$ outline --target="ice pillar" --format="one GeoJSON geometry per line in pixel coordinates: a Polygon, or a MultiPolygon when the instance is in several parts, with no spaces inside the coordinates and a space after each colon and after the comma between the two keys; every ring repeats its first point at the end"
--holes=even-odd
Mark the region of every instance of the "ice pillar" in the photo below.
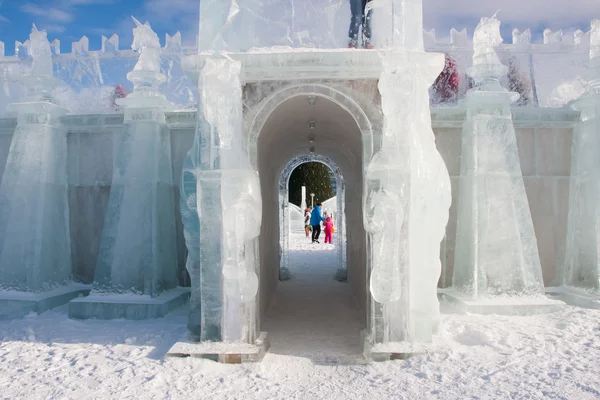
{"type": "Polygon", "coordinates": [[[436,289],[441,270],[439,255],[440,243],[444,235],[451,200],[449,176],[444,163],[436,147],[430,119],[428,88],[442,69],[443,55],[424,53],[422,34],[422,3],[417,0],[393,1],[394,32],[393,39],[394,48],[382,54],[383,70],[379,83],[384,119],[384,131],[381,150],[375,154],[366,169],[364,223],[370,239],[371,268],[369,285],[371,297],[369,332],[373,358],[378,344],[398,342],[430,342],[437,328],[439,309],[436,289]]]}
{"type": "Polygon", "coordinates": [[[184,219],[188,249],[197,250],[197,262],[187,264],[195,266],[190,272],[192,283],[192,305],[188,325],[191,335],[203,341],[212,340],[255,342],[258,332],[257,314],[258,270],[258,239],[261,221],[261,200],[258,176],[252,168],[242,146],[243,107],[242,102],[241,63],[225,58],[209,58],[204,61],[199,80],[200,101],[195,141],[184,170],[184,184],[190,190],[184,194],[188,199],[184,219]],[[198,219],[194,218],[192,200],[195,200],[195,209],[198,219]],[[195,191],[191,186],[195,180],[196,186],[195,191]],[[194,243],[197,238],[199,246],[194,243]]]}
{"type": "Polygon", "coordinates": [[[563,283],[568,286],[591,289],[597,292],[600,288],[600,148],[600,20],[594,20],[592,24],[588,87],[587,93],[574,103],[573,107],[581,112],[581,121],[575,131],[573,142],[569,208],[565,262],[563,276],[563,283]]]}
{"type": "Polygon", "coordinates": [[[303,186],[301,188],[301,208],[303,212],[307,207],[306,198],[306,188],[307,187],[303,186]]]}
{"type": "Polygon", "coordinates": [[[117,100],[124,108],[125,129],[122,134],[115,135],[115,154],[112,185],[108,203],[95,277],[96,291],[116,293],[130,293],[157,297],[162,293],[177,286],[177,269],[174,196],[171,162],[170,135],[166,125],[164,110],[169,104],[157,88],[166,78],[160,71],[159,45],[158,38],[147,23],[143,25],[136,21],[133,48],[141,52],[140,57],[133,71],[128,74],[128,78],[134,85],[134,91],[124,99],[117,100]]]}
{"type": "Polygon", "coordinates": [[[502,42],[499,29],[500,21],[493,17],[482,19],[474,34],[474,64],[468,73],[474,79],[476,87],[467,93],[467,116],[463,127],[460,182],[453,288],[474,300],[496,295],[514,295],[518,296],[543,295],[544,291],[541,267],[533,224],[521,170],[510,106],[518,98],[518,94],[509,92],[501,87],[499,80],[507,71],[507,67],[501,64],[494,48],[502,42]]]}
{"type": "Polygon", "coordinates": [[[17,112],[17,125],[12,141],[0,188],[0,289],[34,292],[45,292],[69,282],[72,273],[67,188],[67,134],[59,119],[67,112],[53,103],[51,92],[56,85],[53,75],[50,48],[45,31],[39,31],[34,27],[30,37],[33,62],[31,74],[25,77],[23,82],[28,89],[27,101],[10,106],[17,112]]]}

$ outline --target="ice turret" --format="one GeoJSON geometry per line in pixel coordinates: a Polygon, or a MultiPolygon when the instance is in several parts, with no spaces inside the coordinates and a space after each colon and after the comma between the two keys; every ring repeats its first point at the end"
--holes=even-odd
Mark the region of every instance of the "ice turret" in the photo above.
{"type": "Polygon", "coordinates": [[[574,132],[573,142],[568,223],[564,267],[558,283],[563,284],[562,288],[553,288],[548,291],[571,303],[600,308],[600,188],[600,20],[593,20],[590,38],[590,58],[588,67],[587,90],[583,96],[573,103],[572,107],[581,112],[581,121],[574,132]]]}
{"type": "Polygon", "coordinates": [[[136,27],[133,31],[134,38],[132,48],[140,52],[140,57],[134,68],[127,76],[134,85],[134,91],[125,98],[116,99],[116,103],[124,107],[125,130],[118,138],[114,160],[112,185],[103,230],[94,280],[94,289],[89,297],[71,302],[69,309],[70,316],[76,318],[121,318],[140,319],[164,316],[170,310],[186,301],[188,291],[177,287],[177,270],[174,191],[169,130],[165,122],[165,110],[171,106],[157,88],[166,79],[160,70],[160,46],[157,37],[148,23],[142,24],[134,18],[136,27]],[[107,305],[102,299],[109,294],[113,296],[113,301],[107,305]]]}
{"type": "Polygon", "coordinates": [[[33,311],[39,312],[66,302],[80,294],[81,290],[70,285],[72,271],[69,220],[69,209],[67,193],[67,135],[60,119],[67,111],[53,103],[52,91],[55,86],[50,47],[45,31],[39,31],[34,25],[30,36],[31,56],[33,60],[31,73],[21,78],[28,91],[27,101],[9,106],[17,113],[17,126],[12,140],[0,190],[0,319],[33,311]],[[2,290],[16,291],[7,296],[2,290]]]}
{"type": "Polygon", "coordinates": [[[475,88],[468,92],[466,102],[468,108],[463,130],[455,260],[452,293],[447,298],[456,302],[469,311],[493,313],[522,313],[546,311],[562,306],[560,302],[553,303],[544,297],[544,284],[534,228],[521,170],[510,106],[520,95],[508,92],[500,86],[500,78],[507,73],[507,67],[502,65],[494,49],[501,43],[499,20],[493,17],[482,19],[475,31],[473,65],[467,72],[475,80],[475,88]]]}

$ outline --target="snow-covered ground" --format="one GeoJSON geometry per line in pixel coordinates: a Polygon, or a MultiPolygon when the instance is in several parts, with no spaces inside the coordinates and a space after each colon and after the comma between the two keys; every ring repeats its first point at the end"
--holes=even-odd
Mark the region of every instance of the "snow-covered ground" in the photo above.
{"type": "Polygon", "coordinates": [[[294,251],[290,261],[294,278],[279,285],[273,304],[263,328],[269,332],[272,346],[262,363],[249,365],[225,365],[201,359],[165,359],[165,352],[185,332],[186,310],[182,308],[163,319],[150,321],[76,321],[68,319],[65,307],[13,321],[0,322],[0,399],[105,399],[114,398],[175,399],[179,398],[234,399],[421,399],[530,399],[541,398],[582,400],[600,398],[600,310],[589,310],[570,307],[555,314],[525,317],[510,317],[443,314],[442,338],[438,343],[446,348],[441,352],[404,361],[368,363],[360,355],[360,314],[347,284],[334,281],[336,253],[331,245],[311,245],[299,233],[293,236],[294,251]]]}

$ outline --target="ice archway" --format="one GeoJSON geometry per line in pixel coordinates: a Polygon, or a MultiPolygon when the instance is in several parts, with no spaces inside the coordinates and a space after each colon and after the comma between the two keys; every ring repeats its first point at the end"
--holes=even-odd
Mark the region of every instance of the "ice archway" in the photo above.
{"type": "Polygon", "coordinates": [[[338,167],[340,175],[344,177],[344,197],[339,200],[345,203],[346,226],[352,229],[346,230],[347,248],[347,278],[359,303],[366,310],[367,299],[366,284],[367,253],[366,236],[363,226],[363,173],[365,161],[370,160],[380,132],[376,127],[380,125],[381,115],[375,105],[343,84],[335,83],[311,83],[307,84],[294,84],[273,90],[272,94],[253,103],[254,90],[260,97],[265,89],[264,85],[246,87],[246,105],[250,104],[245,120],[246,139],[244,145],[253,166],[260,174],[263,208],[263,216],[260,239],[261,277],[261,307],[264,311],[278,282],[281,259],[279,242],[280,234],[280,196],[279,192],[282,173],[290,161],[309,154],[309,147],[314,146],[314,156],[329,160],[338,167]],[[309,122],[315,122],[314,130],[309,130],[309,122]],[[314,143],[309,142],[308,135],[314,136],[314,143]]]}
{"type": "Polygon", "coordinates": [[[336,231],[335,240],[338,263],[338,269],[336,273],[336,280],[347,280],[346,261],[346,243],[345,220],[344,206],[345,188],[343,176],[339,168],[330,158],[324,156],[312,154],[298,155],[288,162],[282,171],[279,186],[280,205],[279,209],[280,215],[280,269],[279,276],[280,280],[286,280],[289,276],[289,242],[290,232],[289,225],[290,221],[289,198],[289,183],[292,172],[302,164],[310,162],[318,162],[323,164],[333,171],[336,181],[336,219],[335,217],[336,231]]]}

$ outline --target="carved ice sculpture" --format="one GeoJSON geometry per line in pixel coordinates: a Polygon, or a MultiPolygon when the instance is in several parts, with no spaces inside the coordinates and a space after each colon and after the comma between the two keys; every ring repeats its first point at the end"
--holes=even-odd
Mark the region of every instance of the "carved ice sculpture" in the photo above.
{"type": "Polygon", "coordinates": [[[80,318],[94,317],[101,318],[149,318],[163,316],[165,312],[185,301],[186,293],[178,290],[169,291],[178,285],[177,270],[174,189],[172,175],[170,137],[163,112],[170,105],[157,88],[166,78],[160,71],[160,47],[158,39],[148,23],[142,24],[134,19],[136,27],[133,31],[133,49],[140,52],[140,57],[133,71],[128,73],[128,78],[134,85],[134,91],[124,99],[118,99],[117,104],[124,106],[125,129],[122,134],[114,136],[116,141],[112,183],[101,241],[95,276],[95,287],[90,297],[72,302],[70,308],[70,316],[80,318]],[[95,296],[108,294],[146,295],[132,304],[131,299],[116,300],[108,306],[95,296]],[[149,300],[160,297],[160,300],[149,300]]]}
{"type": "Polygon", "coordinates": [[[509,105],[518,99],[518,94],[509,92],[502,88],[499,80],[507,71],[507,67],[501,64],[494,48],[503,41],[500,35],[500,20],[493,18],[483,18],[474,33],[474,65],[468,72],[475,82],[475,88],[467,93],[467,117],[463,127],[460,185],[453,283],[453,289],[459,293],[451,299],[467,299],[461,304],[471,311],[508,313],[541,311],[550,308],[550,300],[545,299],[542,273],[535,234],[521,170],[514,128],[509,105]],[[512,303],[501,300],[486,303],[489,308],[477,308],[477,304],[488,297],[514,296],[512,303]],[[517,312],[518,306],[528,304],[529,309],[517,312]]]}
{"type": "Polygon", "coordinates": [[[133,20],[136,26],[133,31],[133,37],[132,50],[140,53],[138,60],[133,70],[136,71],[150,71],[159,73],[161,72],[160,67],[161,62],[160,51],[161,48],[159,39],[156,33],[152,29],[148,22],[142,24],[136,19],[132,17],[133,20]]]}
{"type": "Polygon", "coordinates": [[[564,270],[561,283],[567,286],[560,291],[564,300],[600,308],[600,183],[600,40],[600,20],[592,21],[590,55],[587,92],[571,106],[581,112],[581,122],[574,132],[573,143],[568,224],[564,270]]]}
{"type": "Polygon", "coordinates": [[[17,113],[17,125],[12,141],[0,188],[0,290],[5,289],[27,292],[46,293],[37,298],[21,298],[12,294],[12,301],[4,299],[0,291],[0,318],[35,311],[39,312],[68,301],[79,294],[78,290],[63,288],[61,293],[56,293],[57,288],[66,286],[70,281],[72,273],[67,185],[67,134],[59,119],[67,112],[53,103],[52,91],[56,84],[53,74],[50,46],[45,31],[38,31],[34,24],[30,37],[32,64],[31,73],[23,77],[22,82],[29,90],[26,102],[10,105],[17,113]]]}

